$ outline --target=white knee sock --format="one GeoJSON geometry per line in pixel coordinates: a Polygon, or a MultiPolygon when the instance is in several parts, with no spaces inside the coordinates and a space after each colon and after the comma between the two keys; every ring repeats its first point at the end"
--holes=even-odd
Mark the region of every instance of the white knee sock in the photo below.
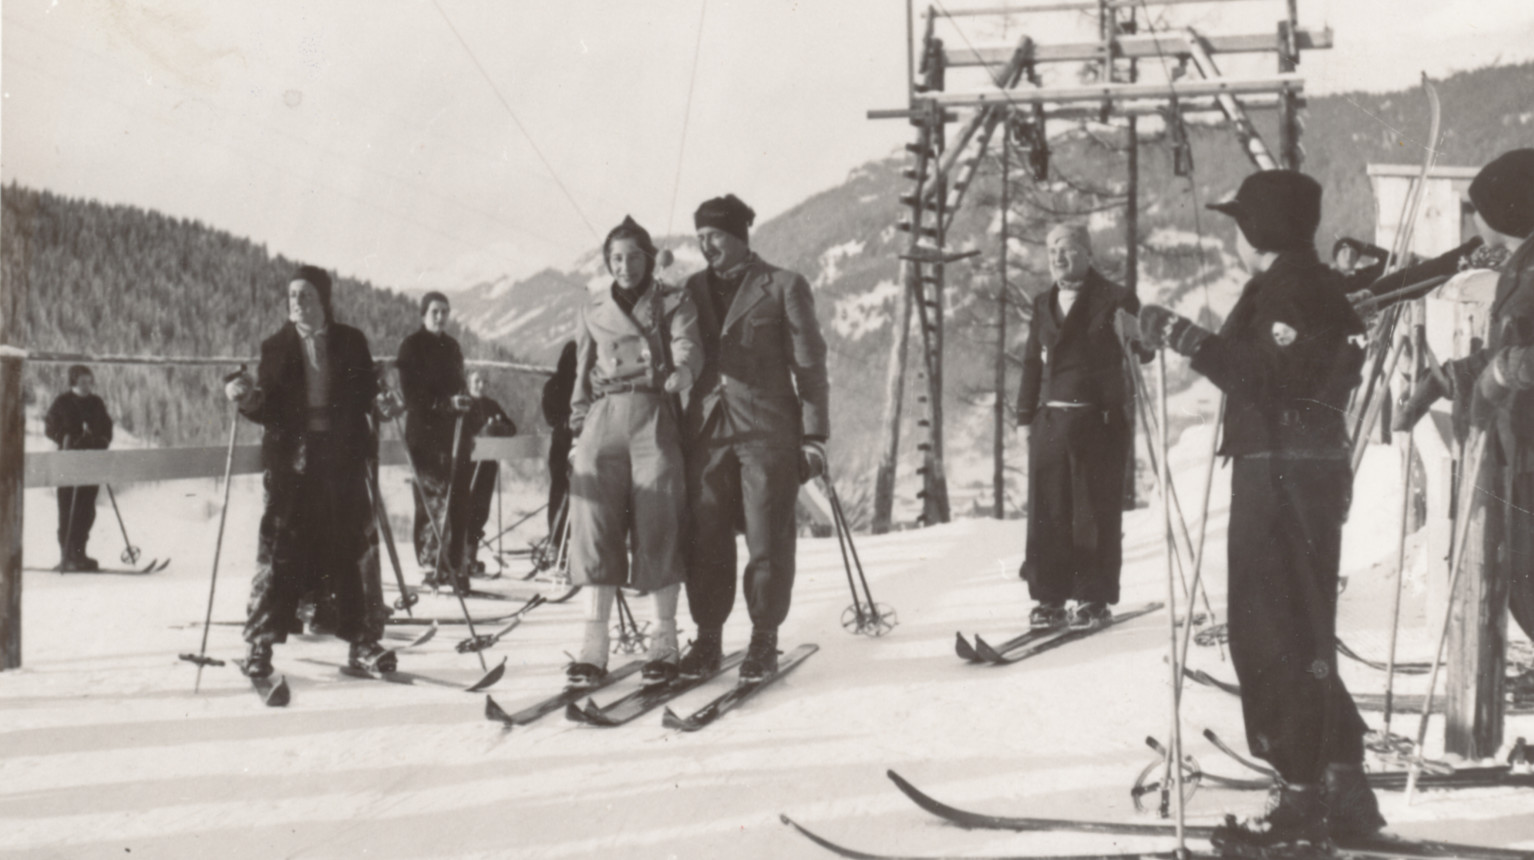
{"type": "Polygon", "coordinates": [[[655,627],[651,637],[649,660],[675,660],[679,654],[676,617],[680,594],[680,584],[675,584],[657,590],[651,593],[655,616],[655,627]]]}
{"type": "Polygon", "coordinates": [[[606,667],[609,647],[609,635],[608,626],[617,590],[616,586],[597,585],[587,587],[589,594],[584,629],[583,642],[578,661],[601,667],[606,667]]]}

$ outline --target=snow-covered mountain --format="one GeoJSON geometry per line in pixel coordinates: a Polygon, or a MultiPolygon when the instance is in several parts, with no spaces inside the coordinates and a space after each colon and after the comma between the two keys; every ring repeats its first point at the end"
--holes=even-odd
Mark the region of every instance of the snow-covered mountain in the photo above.
{"type": "MultiPolygon", "coordinates": [[[[901,175],[910,158],[903,153],[857,167],[839,184],[756,226],[751,244],[766,261],[803,273],[815,288],[819,314],[830,348],[833,435],[830,453],[837,472],[862,479],[873,467],[889,357],[892,319],[900,292],[898,257],[909,237],[894,226],[907,212],[898,200],[913,184],[901,175]]],[[[1174,176],[1167,143],[1157,130],[1141,134],[1138,294],[1214,325],[1233,304],[1245,277],[1236,263],[1230,220],[1203,207],[1233,191],[1252,167],[1235,138],[1224,127],[1189,126],[1195,167],[1192,178],[1174,176]]],[[[948,267],[945,314],[946,443],[951,488],[988,485],[993,428],[997,263],[1000,240],[1000,166],[993,154],[979,172],[947,238],[952,250],[981,249],[983,254],[948,267]]],[[[1082,128],[1054,139],[1050,182],[1036,185],[1026,177],[1021,156],[1014,158],[1009,256],[1011,295],[1006,341],[1012,368],[1004,396],[1015,399],[1017,361],[1025,329],[1025,299],[1049,285],[1040,245],[1047,228],[1071,211],[1090,224],[1096,244],[1096,266],[1110,278],[1121,280],[1124,272],[1123,207],[1117,200],[1081,191],[1123,192],[1126,160],[1101,128],[1082,128]]],[[[1352,94],[1311,98],[1307,110],[1305,169],[1326,187],[1325,212],[1317,243],[1326,249],[1337,236],[1373,236],[1374,201],[1364,168],[1371,162],[1403,162],[1427,131],[1426,97],[1414,90],[1387,94],[1352,94]]],[[[488,280],[455,295],[455,313],[467,326],[534,360],[551,362],[573,331],[576,309],[589,289],[608,282],[596,249],[564,271],[546,270],[527,278],[488,280]]],[[[1534,118],[1516,95],[1534,88],[1534,63],[1462,73],[1437,84],[1443,99],[1445,137],[1438,163],[1474,165],[1526,141],[1534,118]]],[[[659,243],[676,251],[679,261],[662,276],[674,282],[703,265],[691,238],[674,236],[659,243]]],[[[913,393],[906,398],[905,464],[914,469],[918,404],[913,393]]],[[[1174,362],[1170,375],[1174,391],[1193,384],[1192,376],[1174,362]]],[[[907,392],[920,383],[915,351],[908,365],[907,392]]],[[[1272,115],[1255,118],[1266,139],[1275,140],[1272,115]]],[[[913,326],[912,350],[920,350],[920,334],[913,326]]],[[[951,489],[958,511],[965,492],[951,489]]]]}

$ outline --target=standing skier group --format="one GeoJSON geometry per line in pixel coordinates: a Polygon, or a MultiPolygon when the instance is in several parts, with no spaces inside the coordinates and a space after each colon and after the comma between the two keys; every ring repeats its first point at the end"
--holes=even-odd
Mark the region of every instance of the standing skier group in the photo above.
{"type": "MultiPolygon", "coordinates": [[[[1355,307],[1360,295],[1391,291],[1352,277],[1352,255],[1382,249],[1346,243],[1333,270],[1315,252],[1323,188],[1298,171],[1266,170],[1248,176],[1232,198],[1209,206],[1235,221],[1237,255],[1251,277],[1218,332],[1156,304],[1146,305],[1096,271],[1086,228],[1059,226],[1046,239],[1052,286],[1036,298],[1016,415],[1029,447],[1029,530],[1023,574],[1034,600],[1030,626],[1087,629],[1106,624],[1119,595],[1124,479],[1132,442],[1135,367],[1161,349],[1178,352],[1225,394],[1221,454],[1233,464],[1228,557],[1228,632],[1251,751],[1276,769],[1279,785],[1265,815],[1217,827],[1214,841],[1235,850],[1366,837],[1386,825],[1363,771],[1365,725],[1336,668],[1336,616],[1342,527],[1353,499],[1347,407],[1363,371],[1365,326],[1355,307]]],[[[700,204],[693,217],[707,267],[676,287],[656,279],[659,251],[647,231],[629,217],[607,235],[601,250],[613,282],[582,307],[575,344],[560,359],[566,375],[543,410],[569,433],[549,463],[557,492],[568,494],[571,577],[587,594],[583,641],[567,672],[571,686],[597,685],[607,673],[608,623],[621,587],[649,594],[656,622],[642,675],[650,683],[714,674],[724,658],[723,628],[736,600],[737,533],[746,539],[743,589],[753,628],[739,674],[744,682],[768,678],[778,667],[777,631],[787,615],[795,572],[797,494],[802,483],[825,473],[829,423],[826,351],[807,280],[759,259],[749,247],[753,210],[729,194],[700,204]],[[697,635],[685,654],[678,643],[677,612],[684,586],[697,635]]],[[[329,275],[306,265],[286,284],[289,320],[262,348],[258,373],[231,378],[225,392],[246,418],[261,425],[266,502],[246,628],[248,675],[270,674],[272,647],[294,630],[300,601],[315,599],[358,667],[389,672],[396,658],[379,643],[387,613],[381,597],[376,524],[377,421],[398,417],[399,400],[381,387],[365,335],[334,319],[329,275]]],[[[1513,586],[1513,613],[1528,625],[1534,503],[1534,149],[1520,149],[1489,162],[1468,189],[1481,236],[1444,256],[1388,278],[1429,277],[1468,253],[1504,249],[1486,345],[1429,377],[1396,425],[1407,430],[1435,398],[1452,397],[1464,423],[1489,439],[1477,482],[1492,508],[1486,558],[1513,586]]],[[[417,499],[415,542],[418,559],[438,584],[464,587],[488,509],[487,485],[465,456],[466,440],[481,430],[516,433],[444,329],[451,309],[446,296],[430,292],[421,301],[423,327],[401,343],[398,364],[417,499]]],[[[65,447],[105,447],[112,430],[84,368],[71,368],[69,392],[49,412],[49,435],[65,447]]],[[[85,488],[60,490],[60,540],[66,563],[82,565],[89,520],[76,511],[85,488]]]]}
{"type": "MultiPolygon", "coordinates": [[[[744,532],[747,551],[743,588],[754,628],[740,674],[746,682],[770,676],[777,668],[777,629],[787,615],[795,570],[797,493],[801,483],[825,472],[825,442],[829,433],[826,352],[807,281],[761,260],[749,248],[754,212],[733,194],[703,202],[694,217],[707,268],[676,288],[656,280],[658,250],[644,228],[628,218],[607,236],[602,254],[614,281],[582,308],[566,411],[545,402],[545,413],[567,415],[569,480],[563,481],[564,463],[551,458],[551,479],[568,497],[571,577],[587,591],[585,635],[577,658],[567,669],[572,686],[596,684],[606,675],[609,617],[621,586],[649,593],[657,621],[643,674],[651,682],[713,674],[722,665],[723,627],[736,597],[736,532],[744,532]],[[678,643],[676,614],[684,582],[698,637],[684,656],[678,643]]],[[[252,678],[271,675],[273,646],[300,629],[299,604],[312,600],[317,622],[351,644],[349,665],[369,671],[394,671],[398,658],[380,644],[385,618],[378,551],[377,423],[405,416],[404,436],[416,492],[414,545],[429,584],[466,590],[495,484],[495,465],[471,462],[467,452],[474,434],[511,435],[517,430],[496,402],[483,396],[483,375],[465,375],[462,350],[446,329],[451,305],[440,292],[421,299],[422,327],[402,341],[397,360],[402,397],[382,388],[364,334],[335,320],[328,273],[303,265],[287,284],[288,322],[263,344],[256,377],[241,372],[228,380],[224,391],[242,415],[263,427],[262,458],[266,501],[245,634],[249,648],[243,667],[252,678]]]]}
{"type": "Polygon", "coordinates": [[[1469,356],[1445,363],[1443,376],[1425,375],[1417,398],[1396,425],[1406,431],[1438,397],[1454,397],[1459,426],[1482,431],[1489,440],[1475,485],[1490,509],[1484,556],[1511,586],[1513,617],[1533,629],[1534,487],[1534,184],[1534,148],[1504,153],[1482,169],[1468,190],[1480,235],[1441,256],[1365,282],[1353,269],[1355,251],[1381,255],[1373,246],[1341,245],[1336,271],[1319,259],[1313,242],[1321,217],[1322,187],[1298,171],[1270,170],[1249,175],[1232,198],[1209,206],[1235,221],[1239,258],[1251,277],[1219,331],[1211,331],[1158,304],[1137,309],[1134,297],[1092,270],[1086,230],[1059,227],[1047,237],[1052,286],[1036,298],[1017,414],[1019,426],[1030,429],[1029,539],[1022,573],[1035,601],[1031,626],[1091,628],[1111,617],[1107,605],[1116,602],[1122,532],[1118,527],[1128,418],[1127,357],[1166,348],[1184,356],[1225,395],[1221,454],[1233,463],[1228,552],[1228,634],[1241,692],[1249,748],[1278,772],[1279,784],[1265,815],[1217,827],[1213,841],[1232,853],[1371,836],[1386,825],[1363,771],[1365,724],[1337,672],[1336,617],[1342,527],[1353,497],[1347,403],[1362,377],[1365,327],[1354,305],[1457,270],[1463,258],[1502,261],[1487,343],[1469,356]],[[1129,352],[1112,335],[1118,309],[1138,318],[1120,328],[1129,352]]]}

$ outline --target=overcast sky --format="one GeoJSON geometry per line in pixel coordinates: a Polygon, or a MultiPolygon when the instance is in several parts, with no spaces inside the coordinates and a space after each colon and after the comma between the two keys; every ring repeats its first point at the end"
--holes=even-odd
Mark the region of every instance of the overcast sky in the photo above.
{"type": "MultiPolygon", "coordinates": [[[[669,0],[662,2],[575,0],[204,0],[3,0],[0,168],[4,181],[189,217],[264,243],[272,250],[397,288],[458,287],[472,279],[568,264],[629,212],[656,233],[691,231],[690,213],[701,199],[731,190],[769,218],[911,139],[905,122],[866,120],[866,109],[904,106],[904,0],[669,0]]],[[[1302,67],[1311,93],[1408,88],[1424,69],[1431,75],[1534,58],[1534,2],[1522,0],[1299,0],[1302,25],[1334,29],[1336,49],[1308,54],[1302,67]]],[[[943,29],[950,46],[1011,43],[1026,26],[1042,42],[1089,39],[1094,22],[1077,12],[996,21],[968,17],[943,29]]],[[[1222,33],[1271,33],[1285,5],[1279,0],[1172,6],[1157,20],[1222,33]]],[[[1270,56],[1259,66],[1231,59],[1224,71],[1231,76],[1271,72],[1270,56]]],[[[953,77],[949,89],[978,85],[976,78],[953,77]]]]}

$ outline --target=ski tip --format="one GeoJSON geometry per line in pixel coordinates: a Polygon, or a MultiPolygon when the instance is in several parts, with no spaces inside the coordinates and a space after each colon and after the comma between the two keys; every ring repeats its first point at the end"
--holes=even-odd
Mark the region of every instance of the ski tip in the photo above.
{"type": "Polygon", "coordinates": [[[565,706],[565,716],[568,721],[579,723],[585,723],[589,722],[586,718],[586,713],[579,704],[573,702],[565,706]]]}
{"type": "Polygon", "coordinates": [[[974,639],[976,654],[984,661],[993,664],[1004,664],[1007,660],[1002,654],[998,652],[988,643],[983,638],[977,634],[974,639]]]}
{"type": "Polygon", "coordinates": [[[511,729],[515,724],[512,718],[493,699],[490,695],[486,693],[484,713],[487,719],[500,724],[507,730],[511,729]]]}
{"type": "Polygon", "coordinates": [[[466,689],[467,692],[479,692],[492,686],[497,683],[501,679],[505,672],[506,662],[506,658],[504,658],[483,677],[473,685],[466,689]]]}
{"type": "Polygon", "coordinates": [[[662,720],[662,727],[673,730],[681,730],[685,729],[684,720],[680,717],[668,706],[663,709],[662,720]]]}
{"type": "Polygon", "coordinates": [[[284,676],[279,676],[276,682],[265,697],[265,704],[269,707],[285,707],[291,702],[291,690],[284,676]]]}
{"type": "Polygon", "coordinates": [[[959,658],[968,662],[976,662],[980,659],[973,647],[964,635],[960,632],[956,632],[955,645],[955,653],[959,658]]]}

